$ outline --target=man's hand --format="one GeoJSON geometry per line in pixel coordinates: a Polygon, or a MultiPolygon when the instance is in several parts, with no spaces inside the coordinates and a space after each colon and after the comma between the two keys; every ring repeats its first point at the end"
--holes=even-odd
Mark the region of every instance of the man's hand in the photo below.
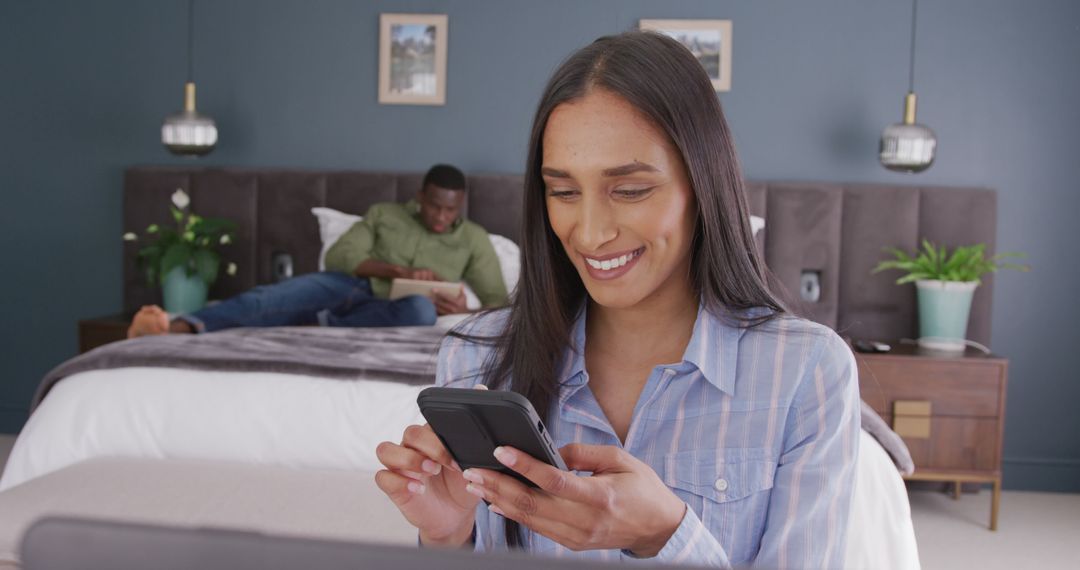
{"type": "Polygon", "coordinates": [[[390,279],[399,278],[403,278],[426,281],[441,281],[442,279],[433,271],[429,269],[419,268],[411,268],[393,264],[372,258],[369,258],[357,266],[354,270],[355,277],[377,277],[390,279]]]}
{"type": "Polygon", "coordinates": [[[403,273],[402,277],[409,279],[425,281],[441,281],[441,278],[433,271],[429,269],[419,268],[403,268],[403,273]]]}
{"type": "Polygon", "coordinates": [[[438,290],[432,289],[433,299],[437,312],[439,316],[464,313],[468,313],[466,298],[463,287],[455,298],[441,293],[438,290]]]}

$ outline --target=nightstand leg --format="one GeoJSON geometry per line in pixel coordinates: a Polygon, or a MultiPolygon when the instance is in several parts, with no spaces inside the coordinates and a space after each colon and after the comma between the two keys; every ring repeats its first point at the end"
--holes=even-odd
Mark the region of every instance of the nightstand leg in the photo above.
{"type": "Polygon", "coordinates": [[[990,523],[990,531],[997,531],[1001,489],[1001,479],[999,477],[994,480],[993,484],[992,501],[990,523]]]}
{"type": "Polygon", "coordinates": [[[953,500],[959,500],[961,496],[962,486],[962,481],[955,481],[953,489],[953,500]]]}

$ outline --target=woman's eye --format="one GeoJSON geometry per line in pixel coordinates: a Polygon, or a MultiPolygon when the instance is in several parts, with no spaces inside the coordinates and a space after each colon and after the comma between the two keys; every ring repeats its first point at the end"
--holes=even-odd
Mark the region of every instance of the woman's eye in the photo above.
{"type": "Polygon", "coordinates": [[[548,190],[548,196],[559,199],[570,199],[574,197],[578,194],[578,190],[570,189],[554,188],[548,190]]]}
{"type": "Polygon", "coordinates": [[[647,188],[622,188],[616,189],[613,193],[618,197],[631,200],[638,199],[645,197],[648,193],[652,191],[652,186],[647,188]]]}

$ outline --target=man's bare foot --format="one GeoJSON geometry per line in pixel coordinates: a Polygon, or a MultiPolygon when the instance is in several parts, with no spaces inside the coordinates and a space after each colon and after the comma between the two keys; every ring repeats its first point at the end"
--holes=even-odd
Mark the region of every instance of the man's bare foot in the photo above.
{"type": "Polygon", "coordinates": [[[164,310],[155,305],[141,307],[138,313],[136,313],[128,330],[127,335],[129,339],[141,336],[167,334],[170,329],[169,316],[164,310]]]}

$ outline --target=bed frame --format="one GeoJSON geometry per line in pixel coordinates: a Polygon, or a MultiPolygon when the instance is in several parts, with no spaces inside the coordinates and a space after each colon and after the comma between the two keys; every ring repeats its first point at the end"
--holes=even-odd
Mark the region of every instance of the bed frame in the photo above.
{"type": "MultiPolygon", "coordinates": [[[[893,246],[912,251],[923,237],[950,247],[984,242],[992,252],[995,244],[997,199],[994,190],[979,188],[929,187],[865,184],[749,181],[748,194],[751,212],[767,220],[758,240],[770,268],[793,298],[802,293],[804,274],[819,284],[820,294],[816,302],[801,302],[800,313],[849,337],[891,340],[918,335],[914,285],[896,286],[891,272],[871,276],[870,271],[884,255],[882,247],[893,246]]],[[[190,194],[193,207],[200,215],[229,218],[239,223],[236,242],[222,249],[224,259],[238,264],[237,275],[221,278],[211,291],[211,298],[223,298],[272,281],[272,259],[277,252],[291,255],[296,274],[316,271],[320,244],[317,222],[309,209],[320,205],[359,215],[375,202],[408,200],[419,190],[423,173],[210,168],[134,167],[125,171],[123,231],[143,232],[148,225],[168,220],[169,196],[180,187],[190,194]]],[[[517,240],[522,208],[523,176],[517,175],[470,174],[466,215],[492,232],[517,240]]],[[[158,288],[150,287],[134,262],[138,245],[124,242],[124,308],[130,312],[147,303],[161,303],[158,288]]],[[[993,276],[987,276],[975,294],[967,338],[990,346],[993,276]]]]}

